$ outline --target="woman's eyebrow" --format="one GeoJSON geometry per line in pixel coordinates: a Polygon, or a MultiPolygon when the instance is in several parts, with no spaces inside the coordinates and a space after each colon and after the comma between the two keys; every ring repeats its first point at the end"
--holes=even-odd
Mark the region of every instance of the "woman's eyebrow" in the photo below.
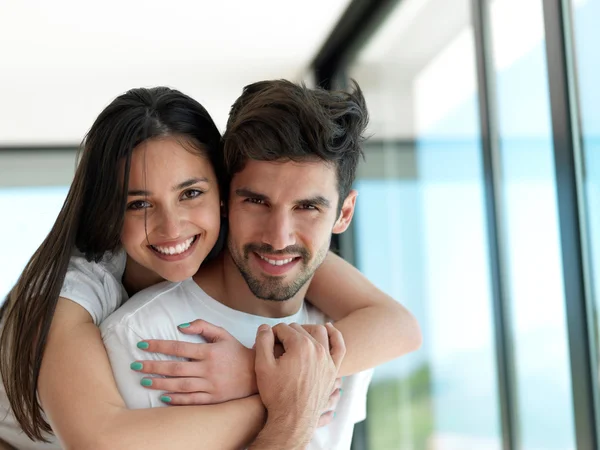
{"type": "Polygon", "coordinates": [[[201,182],[205,182],[208,183],[209,179],[205,177],[200,177],[196,178],[191,178],[175,186],[172,190],[175,191],[181,190],[194,185],[201,182]]]}
{"type": "MultiPolygon", "coordinates": [[[[209,183],[209,179],[205,177],[197,177],[195,178],[191,178],[180,183],[173,187],[172,190],[175,191],[181,190],[194,185],[198,183],[204,182],[209,183]]],[[[152,192],[147,190],[128,190],[128,196],[148,196],[152,195],[152,192]]]]}

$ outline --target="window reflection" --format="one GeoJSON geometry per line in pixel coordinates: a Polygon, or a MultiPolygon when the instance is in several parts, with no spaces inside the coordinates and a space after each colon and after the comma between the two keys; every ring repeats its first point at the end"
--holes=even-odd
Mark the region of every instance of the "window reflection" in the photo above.
{"type": "Polygon", "coordinates": [[[0,210],[4,219],[0,225],[0,246],[1,250],[0,259],[0,302],[4,301],[9,291],[16,282],[26,264],[47,235],[56,219],[68,192],[68,187],[16,187],[14,188],[0,188],[0,210]]]}
{"type": "Polygon", "coordinates": [[[369,104],[372,136],[367,145],[367,162],[361,168],[356,186],[359,192],[355,221],[356,261],[360,269],[379,286],[406,305],[418,317],[425,341],[421,350],[377,369],[369,392],[367,428],[369,449],[459,449],[500,450],[501,443],[485,217],[473,35],[469,15],[470,1],[454,0],[443,2],[401,2],[389,20],[395,33],[385,24],[350,69],[349,74],[360,83],[369,104]],[[415,40],[422,29],[437,30],[428,35],[425,43],[415,40]],[[448,11],[448,20],[436,23],[443,11],[448,11]],[[410,21],[401,19],[403,14],[410,16],[410,21]]]}

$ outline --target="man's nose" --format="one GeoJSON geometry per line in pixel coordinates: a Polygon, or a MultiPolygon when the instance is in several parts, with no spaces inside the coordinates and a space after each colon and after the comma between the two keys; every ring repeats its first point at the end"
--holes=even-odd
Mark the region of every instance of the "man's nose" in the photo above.
{"type": "Polygon", "coordinates": [[[269,215],[262,234],[262,241],[277,250],[282,250],[289,246],[296,244],[295,231],[294,233],[293,220],[289,214],[284,211],[279,211],[273,210],[269,215]]]}

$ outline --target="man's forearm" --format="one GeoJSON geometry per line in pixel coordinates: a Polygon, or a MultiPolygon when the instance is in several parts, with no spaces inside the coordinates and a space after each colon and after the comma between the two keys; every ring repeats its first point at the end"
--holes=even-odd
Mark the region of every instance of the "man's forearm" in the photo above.
{"type": "Polygon", "coordinates": [[[272,418],[268,418],[265,425],[255,440],[247,450],[279,450],[283,449],[290,450],[304,450],[312,438],[316,426],[305,418],[298,420],[288,416],[280,419],[272,418]]]}

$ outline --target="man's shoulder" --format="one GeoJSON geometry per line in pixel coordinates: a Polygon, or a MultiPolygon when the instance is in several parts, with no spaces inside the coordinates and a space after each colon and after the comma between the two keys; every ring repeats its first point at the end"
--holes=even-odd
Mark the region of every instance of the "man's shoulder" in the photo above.
{"type": "Polygon", "coordinates": [[[330,321],[330,318],[327,316],[320,310],[315,306],[310,303],[310,302],[305,300],[303,307],[306,312],[306,319],[305,323],[310,324],[324,324],[330,321]]]}
{"type": "Polygon", "coordinates": [[[159,322],[164,315],[159,313],[160,310],[165,309],[167,301],[171,308],[176,306],[177,302],[184,297],[182,297],[184,290],[183,282],[173,282],[165,281],[145,289],[137,293],[127,301],[104,321],[100,325],[103,334],[114,327],[123,326],[131,327],[135,325],[139,316],[152,317],[152,321],[143,321],[148,325],[159,322]]]}

